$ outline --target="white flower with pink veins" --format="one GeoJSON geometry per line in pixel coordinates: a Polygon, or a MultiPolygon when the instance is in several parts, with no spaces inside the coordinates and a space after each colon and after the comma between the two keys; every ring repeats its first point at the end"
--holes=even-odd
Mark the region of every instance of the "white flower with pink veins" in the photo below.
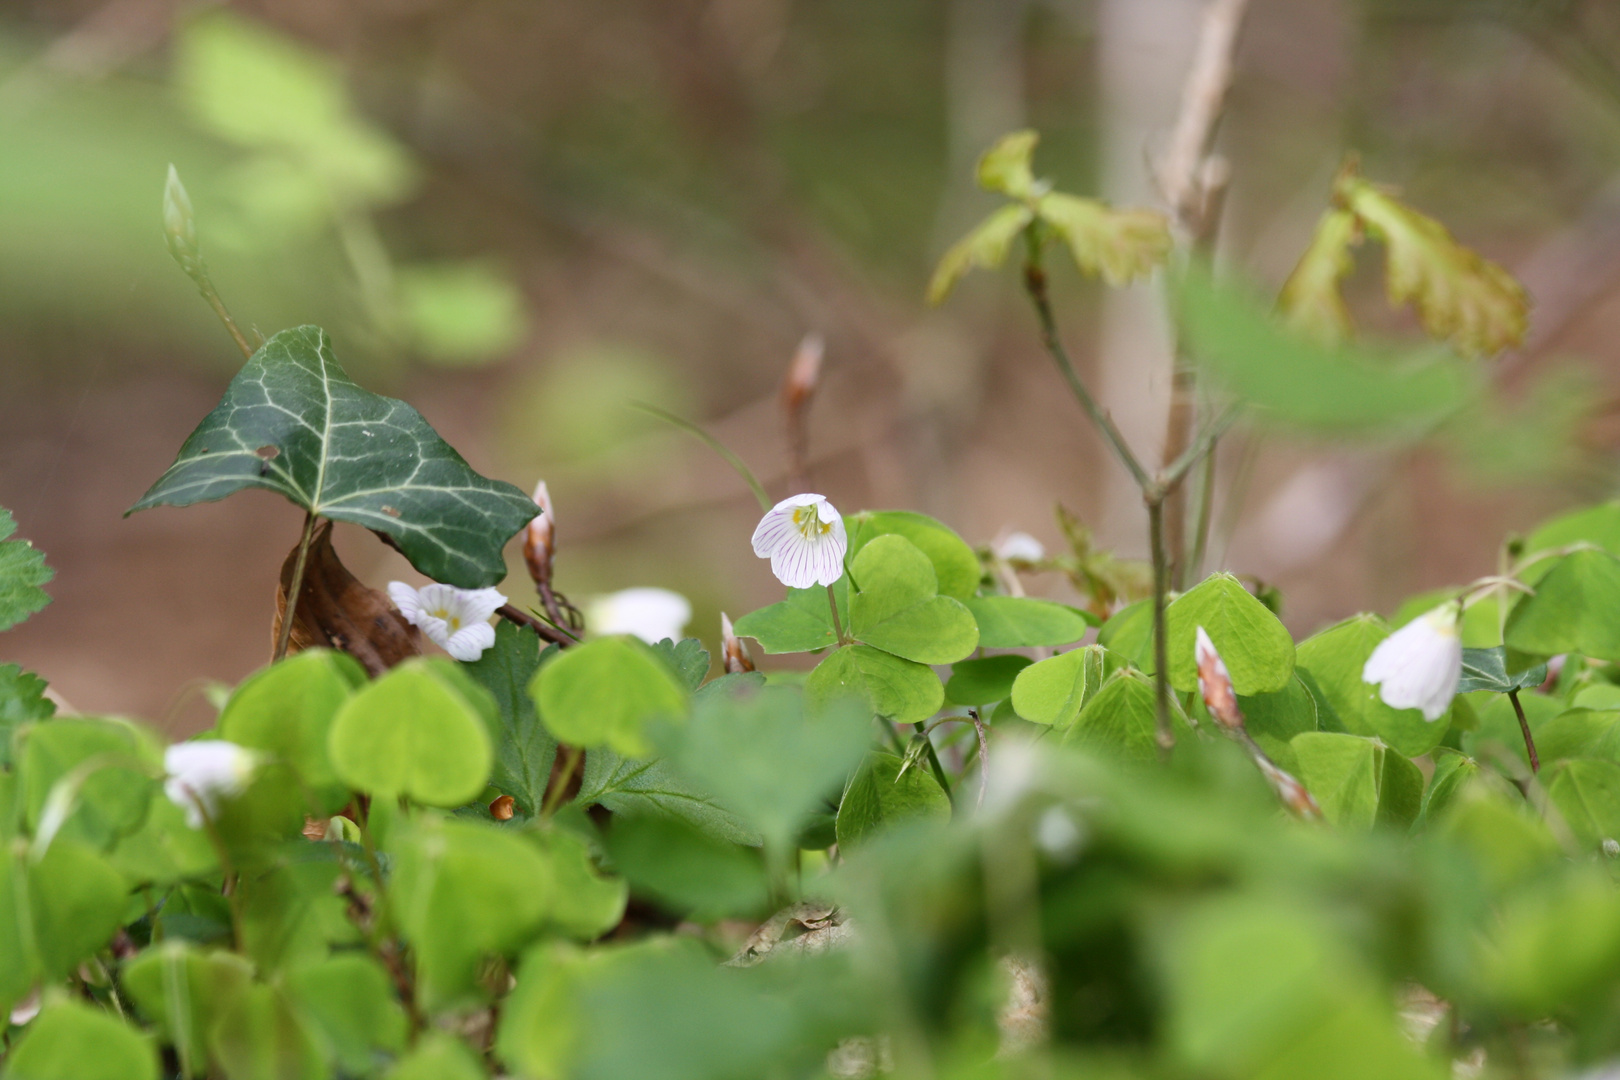
{"type": "Polygon", "coordinates": [[[456,659],[465,662],[476,661],[495,641],[495,632],[488,619],[507,601],[507,597],[494,588],[466,590],[443,584],[431,583],[418,590],[403,582],[395,581],[388,584],[388,595],[406,619],[456,659]]]}
{"type": "Polygon", "coordinates": [[[843,560],[847,549],[846,531],[841,515],[822,495],[800,494],[781,501],[764,515],[753,534],[752,544],[757,557],[771,559],[772,573],[788,587],[805,589],[817,585],[831,585],[844,574],[843,560]]]}

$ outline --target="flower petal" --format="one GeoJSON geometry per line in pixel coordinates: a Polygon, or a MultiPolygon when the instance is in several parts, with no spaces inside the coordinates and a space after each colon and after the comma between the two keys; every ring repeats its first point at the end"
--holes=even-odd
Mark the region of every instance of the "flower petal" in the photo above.
{"type": "Polygon", "coordinates": [[[423,614],[421,599],[417,590],[402,581],[390,581],[387,587],[389,597],[408,622],[419,626],[418,618],[423,614]]]}
{"type": "Polygon", "coordinates": [[[470,662],[478,660],[486,650],[495,644],[495,633],[493,627],[487,622],[478,622],[464,627],[440,643],[451,656],[459,661],[470,662]]]}

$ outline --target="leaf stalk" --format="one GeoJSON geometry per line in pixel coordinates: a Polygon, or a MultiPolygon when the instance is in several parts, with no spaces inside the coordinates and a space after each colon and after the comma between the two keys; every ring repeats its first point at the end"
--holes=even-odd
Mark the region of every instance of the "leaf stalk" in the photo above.
{"type": "Polygon", "coordinates": [[[272,663],[278,662],[285,657],[289,643],[298,599],[302,589],[308,556],[318,516],[311,512],[306,512],[304,527],[297,553],[285,603],[280,630],[272,658],[272,663]]]}

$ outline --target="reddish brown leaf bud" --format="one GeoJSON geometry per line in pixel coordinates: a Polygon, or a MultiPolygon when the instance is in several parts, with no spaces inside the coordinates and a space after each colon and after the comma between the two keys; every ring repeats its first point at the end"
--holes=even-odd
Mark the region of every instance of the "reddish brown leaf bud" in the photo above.
{"type": "Polygon", "coordinates": [[[753,671],[755,667],[743,644],[735,634],[729,617],[722,612],[721,617],[722,639],[722,660],[725,673],[732,674],[753,671]]]}
{"type": "Polygon", "coordinates": [[[1211,716],[1225,728],[1235,731],[1244,730],[1244,718],[1238,704],[1229,673],[1203,627],[1199,626],[1196,633],[1195,658],[1200,694],[1211,716]]]}
{"type": "Polygon", "coordinates": [[[495,820],[502,821],[510,820],[514,816],[515,810],[515,799],[509,795],[503,795],[498,797],[488,805],[492,816],[495,820]]]}

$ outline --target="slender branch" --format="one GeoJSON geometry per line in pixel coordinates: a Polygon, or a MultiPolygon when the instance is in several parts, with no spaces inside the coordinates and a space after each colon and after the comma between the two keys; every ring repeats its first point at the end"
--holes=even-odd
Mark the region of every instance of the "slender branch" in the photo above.
{"type": "Polygon", "coordinates": [[[1174,736],[1171,725],[1169,702],[1168,659],[1166,608],[1169,579],[1163,532],[1163,499],[1149,499],[1147,504],[1153,567],[1153,645],[1156,670],[1154,674],[1156,738],[1162,757],[1167,759],[1174,745],[1174,736]]]}
{"type": "Polygon", "coordinates": [[[1166,466],[1156,480],[1160,493],[1168,493],[1176,487],[1192,467],[1211,453],[1216,442],[1239,417],[1239,406],[1232,404],[1217,416],[1178,458],[1166,466]]]}
{"type": "Polygon", "coordinates": [[[217,293],[210,279],[205,275],[196,280],[201,294],[224,325],[246,358],[250,360],[255,351],[254,347],[249,343],[238,327],[217,293]]]}
{"type": "Polygon", "coordinates": [[[549,818],[563,799],[573,772],[577,767],[583,752],[578,746],[568,746],[563,763],[555,784],[546,794],[540,812],[541,818],[549,818]]]}
{"type": "Polygon", "coordinates": [[[1184,564],[1183,581],[1197,577],[1201,572],[1205,559],[1212,526],[1214,501],[1215,471],[1217,438],[1211,440],[1209,451],[1204,455],[1198,491],[1197,510],[1193,532],[1192,549],[1184,564]]]}
{"type": "Polygon", "coordinates": [[[1236,45],[1249,0],[1211,0],[1206,7],[1194,58],[1183,88],[1181,106],[1167,148],[1158,165],[1157,181],[1181,223],[1196,235],[1200,218],[1208,216],[1209,189],[1204,176],[1209,150],[1224,109],[1226,97],[1232,81],[1236,45]]]}
{"type": "Polygon", "coordinates": [[[1040,325],[1043,344],[1063,375],[1080,404],[1102,435],[1117,458],[1144,492],[1152,488],[1153,480],[1129,447],[1123,435],[1078,375],[1060,340],[1048,295],[1046,276],[1038,261],[1038,240],[1027,232],[1030,251],[1024,267],[1025,290],[1035,309],[1040,325]]]}
{"type": "Polygon", "coordinates": [[[283,609],[282,623],[271,663],[277,662],[285,657],[289,643],[298,599],[302,588],[308,555],[317,519],[316,515],[311,512],[306,512],[303,534],[299,545],[289,586],[283,609]]]}
{"type": "Polygon", "coordinates": [[[1539,773],[1539,760],[1525,712],[1519,699],[1518,689],[1508,691],[1508,696],[1512,704],[1519,723],[1533,774],[1539,773]]]}
{"type": "Polygon", "coordinates": [[[509,603],[496,609],[495,614],[517,625],[528,627],[544,640],[565,647],[579,643],[581,639],[570,631],[560,626],[526,613],[509,603]]]}

